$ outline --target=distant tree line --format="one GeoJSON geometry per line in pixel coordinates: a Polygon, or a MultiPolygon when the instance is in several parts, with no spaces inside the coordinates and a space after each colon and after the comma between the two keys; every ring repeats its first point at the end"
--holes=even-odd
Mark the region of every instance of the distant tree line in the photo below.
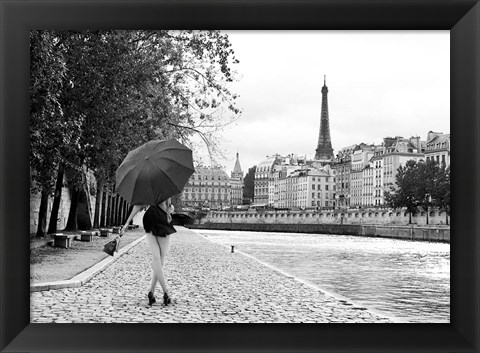
{"type": "Polygon", "coordinates": [[[254,199],[254,180],[255,176],[256,166],[252,166],[248,171],[244,178],[244,183],[243,196],[244,204],[250,204],[254,199]]]}
{"type": "MultiPolygon", "coordinates": [[[[151,139],[175,138],[195,149],[190,142],[192,135],[198,133],[206,143],[210,152],[214,154],[217,150],[216,133],[221,127],[237,118],[240,113],[235,101],[237,97],[228,87],[234,79],[233,65],[238,63],[227,35],[214,31],[62,31],[40,30],[30,32],[30,142],[30,159],[32,191],[41,195],[37,236],[55,232],[64,177],[66,173],[71,196],[71,206],[66,229],[77,230],[77,214],[78,200],[86,184],[85,170],[93,171],[97,184],[94,189],[97,195],[93,227],[98,228],[105,217],[99,212],[112,212],[109,208],[118,207],[118,203],[105,203],[105,193],[112,194],[115,171],[128,151],[151,139]],[[51,196],[53,200],[48,232],[46,229],[48,201],[51,196]]],[[[110,221],[117,218],[112,215],[110,221]]]]}
{"type": "Polygon", "coordinates": [[[419,209],[426,211],[426,224],[429,224],[428,213],[433,206],[446,212],[446,224],[448,224],[448,217],[450,213],[450,168],[443,163],[441,164],[432,160],[416,162],[410,159],[404,166],[399,166],[396,178],[396,185],[391,187],[390,191],[385,193],[385,199],[388,205],[393,208],[400,208],[405,207],[410,214],[409,223],[411,223],[411,215],[419,209]]]}

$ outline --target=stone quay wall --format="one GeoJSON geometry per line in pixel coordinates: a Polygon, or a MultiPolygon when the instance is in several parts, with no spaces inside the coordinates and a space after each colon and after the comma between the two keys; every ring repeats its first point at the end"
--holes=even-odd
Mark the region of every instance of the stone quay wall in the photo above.
{"type": "Polygon", "coordinates": [[[372,237],[380,237],[419,241],[429,241],[450,243],[450,228],[446,227],[393,226],[359,225],[323,224],[286,224],[246,223],[208,223],[188,225],[185,226],[192,229],[207,229],[222,230],[245,231],[270,232],[307,233],[345,235],[372,237]]]}
{"type": "MultiPolygon", "coordinates": [[[[393,212],[384,211],[388,215],[382,215],[383,211],[378,211],[380,218],[388,218],[392,223],[378,224],[369,221],[369,217],[357,217],[363,212],[356,212],[350,216],[341,214],[337,212],[325,213],[303,212],[261,212],[256,213],[250,212],[211,212],[195,224],[186,226],[193,229],[211,229],[245,231],[282,232],[299,233],[331,234],[376,237],[383,237],[410,240],[450,242],[450,227],[433,222],[433,225],[426,226],[420,222],[414,223],[414,217],[412,217],[412,224],[408,225],[408,213],[405,217],[393,212]],[[399,224],[401,219],[403,224],[399,224]],[[352,222],[348,223],[349,218],[352,222]]],[[[438,222],[438,213],[432,217],[438,222]]]]}
{"type": "MultiPolygon", "coordinates": [[[[398,225],[402,226],[409,225],[410,214],[404,210],[393,210],[386,208],[370,209],[328,210],[317,211],[315,210],[293,211],[268,211],[264,210],[252,211],[210,211],[204,218],[200,219],[200,223],[212,222],[213,223],[263,223],[272,224],[276,223],[289,224],[297,223],[312,224],[342,224],[361,225],[365,224],[386,225],[398,225]]],[[[434,209],[428,212],[428,225],[438,225],[443,226],[447,225],[446,212],[434,209]]],[[[420,226],[427,224],[427,212],[418,212],[412,215],[412,224],[420,226]]]]}

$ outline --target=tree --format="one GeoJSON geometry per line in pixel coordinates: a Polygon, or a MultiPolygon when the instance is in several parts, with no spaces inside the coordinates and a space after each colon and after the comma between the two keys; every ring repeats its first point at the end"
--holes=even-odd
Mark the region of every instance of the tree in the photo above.
{"type": "Polygon", "coordinates": [[[38,226],[36,236],[41,237],[45,236],[48,199],[51,195],[57,178],[56,172],[62,162],[65,149],[71,144],[76,142],[79,135],[78,120],[66,118],[60,100],[60,95],[65,85],[67,68],[65,58],[65,49],[53,31],[30,31],[30,38],[30,165],[33,185],[30,191],[35,192],[41,191],[41,202],[39,212],[38,226]]]}
{"type": "Polygon", "coordinates": [[[433,204],[441,210],[445,211],[446,215],[446,224],[449,224],[448,218],[450,213],[450,167],[447,167],[444,162],[439,166],[437,178],[435,179],[436,183],[432,195],[433,200],[433,204]]]}
{"type": "Polygon", "coordinates": [[[411,214],[418,208],[423,209],[426,213],[426,224],[429,225],[429,211],[432,207],[436,206],[446,211],[447,215],[447,223],[450,204],[450,171],[444,164],[440,165],[436,162],[431,160],[416,162],[410,159],[405,166],[399,166],[396,178],[396,185],[391,187],[391,191],[385,194],[385,199],[390,206],[394,208],[406,207],[410,215],[409,223],[411,223],[411,214]]]}
{"type": "Polygon", "coordinates": [[[412,213],[414,213],[418,206],[418,200],[416,196],[416,192],[418,184],[418,179],[416,174],[417,164],[414,160],[408,160],[404,166],[399,166],[396,176],[396,185],[390,187],[390,191],[385,192],[385,200],[388,205],[393,208],[400,208],[405,207],[409,215],[409,225],[412,221],[412,213]]]}
{"type": "Polygon", "coordinates": [[[48,234],[57,233],[57,222],[62,193],[64,174],[63,166],[64,165],[60,164],[57,174],[57,180],[55,186],[53,201],[48,230],[48,234]]]}
{"type": "MultiPolygon", "coordinates": [[[[132,42],[136,44],[139,56],[145,60],[142,66],[153,67],[150,73],[155,83],[155,89],[161,88],[161,97],[168,97],[160,102],[152,102],[151,106],[154,116],[163,118],[167,126],[160,127],[162,131],[175,134],[188,144],[189,139],[192,134],[198,134],[205,144],[211,157],[222,154],[217,146],[217,134],[221,129],[235,120],[241,112],[235,105],[236,95],[231,93],[228,87],[230,82],[234,81],[234,74],[231,67],[238,62],[231,47],[228,36],[217,31],[192,31],[140,31],[132,33],[132,42]]],[[[190,145],[191,149],[196,150],[196,145],[190,145]]]]}
{"type": "Polygon", "coordinates": [[[66,229],[77,230],[77,214],[79,197],[86,195],[84,185],[83,166],[94,171],[97,181],[97,205],[94,218],[94,225],[98,227],[100,204],[105,189],[112,188],[114,182],[112,176],[121,154],[126,154],[125,150],[133,148],[129,142],[135,139],[140,140],[136,135],[137,129],[132,128],[129,134],[130,139],[124,138],[123,117],[129,114],[130,109],[128,96],[134,89],[135,81],[130,78],[139,73],[131,70],[126,63],[128,59],[128,51],[122,39],[117,36],[115,31],[64,31],[60,35],[67,48],[67,65],[69,69],[69,79],[71,83],[62,93],[62,101],[66,114],[73,117],[78,115],[82,116],[81,136],[78,145],[74,147],[69,158],[71,165],[69,169],[71,183],[70,187],[72,200],[66,229]]]}
{"type": "MultiPolygon", "coordinates": [[[[47,186],[46,198],[65,171],[69,176],[72,201],[67,228],[76,229],[77,193],[84,192],[82,183],[84,166],[93,171],[97,179],[97,198],[98,206],[105,190],[113,188],[115,171],[128,151],[151,139],[177,138],[188,145],[193,133],[199,134],[212,155],[219,152],[216,146],[216,134],[226,124],[235,120],[241,111],[235,106],[236,96],[229,91],[228,84],[235,77],[230,67],[237,62],[227,36],[217,31],[44,31],[36,33],[44,37],[39,47],[32,38],[32,48],[42,48],[46,53],[44,62],[33,60],[32,82],[40,81],[47,85],[58,82],[55,92],[48,95],[62,120],[54,129],[50,127],[55,121],[40,121],[32,126],[31,140],[39,144],[31,149],[42,157],[37,160],[52,158],[41,166],[31,157],[35,179],[41,179],[42,171],[47,171],[48,182],[41,182],[47,186]],[[52,140],[58,146],[58,153],[50,154],[42,144],[49,131],[62,142],[52,140]],[[56,66],[48,63],[46,59],[57,61],[62,65],[62,70],[44,74],[42,67],[54,70],[56,66]],[[58,169],[58,176],[51,172],[58,169]]],[[[32,84],[31,95],[38,100],[42,90],[34,90],[39,84],[32,84]]],[[[57,189],[52,218],[58,213],[59,193],[57,189]]],[[[96,208],[94,225],[98,227],[100,206],[96,208]]],[[[32,104],[32,112],[37,105],[32,104]]]]}
{"type": "Polygon", "coordinates": [[[418,206],[424,210],[426,214],[426,224],[429,225],[429,211],[434,204],[434,196],[436,191],[435,189],[437,185],[437,179],[439,175],[439,164],[432,160],[427,160],[426,162],[420,161],[417,165],[416,171],[417,177],[416,188],[415,193],[418,200],[418,206]]]}
{"type": "Polygon", "coordinates": [[[247,199],[248,203],[252,202],[254,198],[254,180],[256,168],[256,166],[252,166],[254,167],[249,168],[247,173],[244,178],[244,187],[243,194],[244,204],[247,199]]]}

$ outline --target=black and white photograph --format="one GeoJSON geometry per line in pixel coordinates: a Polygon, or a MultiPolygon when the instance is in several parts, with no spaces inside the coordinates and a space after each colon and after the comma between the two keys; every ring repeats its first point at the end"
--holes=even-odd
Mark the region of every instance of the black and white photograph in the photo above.
{"type": "Polygon", "coordinates": [[[334,352],[445,352],[477,352],[479,348],[479,266],[480,90],[480,0],[378,1],[352,0],[330,1],[168,0],[22,1],[0,0],[0,289],[0,352],[334,352]]]}
{"type": "Polygon", "coordinates": [[[30,30],[30,323],[450,323],[450,146],[456,142],[450,139],[450,31],[369,31],[133,30],[30,30]]]}

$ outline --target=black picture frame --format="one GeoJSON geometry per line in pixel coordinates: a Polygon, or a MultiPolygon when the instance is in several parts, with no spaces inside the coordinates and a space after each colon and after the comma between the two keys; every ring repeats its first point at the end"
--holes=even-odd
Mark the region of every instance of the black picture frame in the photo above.
{"type": "Polygon", "coordinates": [[[1,287],[0,348],[3,352],[93,352],[97,351],[134,352],[164,351],[213,352],[233,351],[240,352],[292,351],[305,352],[358,351],[381,352],[479,352],[479,344],[479,198],[480,28],[480,5],[477,0],[367,0],[296,0],[152,1],[116,0],[81,1],[63,0],[13,1],[1,0],[0,15],[1,36],[0,167],[1,287]],[[34,29],[241,29],[264,30],[273,29],[298,30],[451,30],[451,165],[452,169],[451,324],[218,324],[29,324],[29,235],[29,30],[34,29]]]}

